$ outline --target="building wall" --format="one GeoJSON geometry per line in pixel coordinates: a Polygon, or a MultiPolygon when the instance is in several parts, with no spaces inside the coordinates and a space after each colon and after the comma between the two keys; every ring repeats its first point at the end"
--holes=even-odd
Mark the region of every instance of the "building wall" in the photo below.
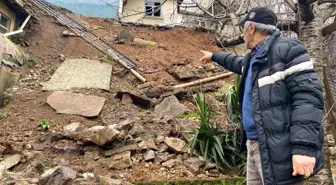
{"type": "MultiPolygon", "coordinates": [[[[176,1],[175,3],[173,2],[177,0],[169,0],[164,3],[161,8],[161,12],[162,16],[161,17],[143,16],[146,14],[144,13],[145,9],[144,0],[128,0],[126,6],[125,4],[122,13],[122,15],[120,15],[120,20],[123,22],[129,22],[146,24],[155,25],[168,25],[181,24],[182,20],[182,15],[178,14],[177,12],[176,1]],[[138,13],[141,12],[143,13],[138,13]]],[[[163,0],[160,1],[163,2],[163,0]]]]}
{"type": "Polygon", "coordinates": [[[0,1],[0,12],[6,16],[11,20],[10,23],[10,32],[15,31],[15,24],[16,16],[15,12],[14,12],[7,7],[4,3],[0,1]]]}

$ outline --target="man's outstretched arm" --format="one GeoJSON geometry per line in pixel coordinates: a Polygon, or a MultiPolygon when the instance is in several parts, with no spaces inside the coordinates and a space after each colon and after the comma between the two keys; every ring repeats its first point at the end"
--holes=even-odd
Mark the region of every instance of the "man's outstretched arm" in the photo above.
{"type": "Polygon", "coordinates": [[[233,55],[225,52],[217,53],[213,53],[205,51],[201,51],[204,55],[200,60],[205,63],[209,62],[211,60],[222,66],[228,70],[237,74],[241,75],[242,73],[243,61],[244,57],[240,56],[233,55]]]}

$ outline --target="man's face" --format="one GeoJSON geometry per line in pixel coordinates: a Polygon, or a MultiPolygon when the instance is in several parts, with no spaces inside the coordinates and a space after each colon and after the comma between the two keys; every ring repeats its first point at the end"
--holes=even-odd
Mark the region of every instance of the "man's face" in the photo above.
{"type": "Polygon", "coordinates": [[[245,43],[246,48],[248,49],[252,49],[253,47],[253,40],[255,29],[255,25],[252,23],[251,23],[246,26],[241,28],[242,32],[241,36],[243,39],[245,43]]]}

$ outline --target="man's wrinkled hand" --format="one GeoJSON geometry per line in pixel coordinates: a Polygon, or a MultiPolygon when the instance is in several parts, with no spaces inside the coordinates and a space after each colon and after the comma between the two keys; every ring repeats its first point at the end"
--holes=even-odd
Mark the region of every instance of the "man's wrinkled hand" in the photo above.
{"type": "Polygon", "coordinates": [[[213,53],[206,51],[201,50],[201,52],[203,53],[203,57],[199,60],[203,63],[209,63],[211,60],[213,53]]]}
{"type": "Polygon", "coordinates": [[[315,165],[316,161],[315,157],[312,157],[300,155],[293,155],[292,159],[293,165],[293,176],[302,175],[306,178],[310,177],[310,176],[313,172],[315,165]]]}

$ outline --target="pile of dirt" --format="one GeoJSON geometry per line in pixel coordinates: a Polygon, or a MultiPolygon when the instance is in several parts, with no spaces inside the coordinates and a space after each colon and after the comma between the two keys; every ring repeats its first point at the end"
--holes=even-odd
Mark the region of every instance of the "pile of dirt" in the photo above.
{"type": "MultiPolygon", "coordinates": [[[[142,84],[132,74],[128,73],[118,64],[111,62],[112,68],[111,91],[106,91],[94,89],[82,89],[72,90],[75,94],[93,95],[105,98],[105,104],[99,116],[92,118],[86,118],[77,115],[59,114],[46,102],[51,93],[42,91],[43,82],[47,82],[66,58],[73,59],[84,58],[104,61],[106,56],[78,37],[65,37],[62,33],[67,29],[54,22],[50,17],[40,14],[39,20],[35,20],[27,29],[21,44],[32,58],[29,63],[22,67],[17,69],[20,74],[20,78],[16,85],[6,92],[7,104],[0,112],[4,116],[0,118],[1,122],[0,133],[1,138],[0,145],[0,153],[3,160],[18,153],[22,158],[3,177],[9,181],[27,179],[32,182],[45,180],[41,176],[51,179],[55,177],[50,174],[41,175],[52,168],[60,174],[65,171],[73,170],[79,173],[73,177],[66,177],[80,184],[84,182],[88,184],[93,180],[88,177],[95,173],[94,182],[104,179],[127,182],[131,182],[182,179],[207,179],[225,177],[210,163],[200,157],[192,156],[184,151],[178,151],[165,140],[170,138],[185,142],[187,137],[180,132],[196,128],[199,124],[197,120],[177,118],[175,106],[181,109],[181,113],[193,113],[197,110],[191,93],[183,96],[178,96],[178,92],[171,91],[164,97],[160,96],[156,99],[147,98],[154,102],[148,108],[138,104],[133,100],[127,101],[128,96],[116,98],[116,92],[136,92],[144,96],[155,87],[168,87],[194,80],[194,77],[183,81],[178,80],[170,71],[177,71],[173,66],[184,66],[196,72],[197,79],[223,73],[216,64],[203,64],[198,60],[201,56],[200,50],[219,51],[211,34],[184,28],[178,28],[161,31],[150,28],[123,26],[113,21],[70,14],[75,19],[79,20],[91,31],[108,41],[116,48],[130,58],[138,65],[136,69],[150,82],[155,84],[143,91],[139,91],[137,87],[142,84]],[[64,127],[72,123],[80,123],[82,130],[87,131],[96,126],[107,129],[129,119],[134,120],[130,128],[118,130],[118,136],[122,137],[114,140],[108,139],[106,144],[99,146],[91,140],[83,139],[82,133],[68,134],[64,131],[64,127]],[[158,43],[161,47],[135,44],[131,42],[120,43],[116,41],[116,35],[123,30],[129,31],[133,37],[152,41],[158,43]],[[177,96],[180,100],[174,99],[174,104],[167,104],[173,108],[169,111],[153,107],[168,97],[173,98],[168,94],[177,96]],[[106,152],[112,149],[119,149],[131,145],[136,145],[137,149],[116,152],[112,155],[106,156],[106,152]],[[46,120],[51,128],[47,132],[41,128],[41,120],[46,120]],[[160,116],[170,113],[170,117],[160,116]],[[67,166],[71,169],[59,168],[67,166]],[[190,97],[185,100],[180,97],[190,97]],[[150,145],[143,144],[150,141],[150,145]]],[[[233,76],[226,79],[214,82],[210,85],[218,87],[223,83],[231,83],[233,76]]],[[[108,132],[115,129],[108,129],[108,132]]]]}

